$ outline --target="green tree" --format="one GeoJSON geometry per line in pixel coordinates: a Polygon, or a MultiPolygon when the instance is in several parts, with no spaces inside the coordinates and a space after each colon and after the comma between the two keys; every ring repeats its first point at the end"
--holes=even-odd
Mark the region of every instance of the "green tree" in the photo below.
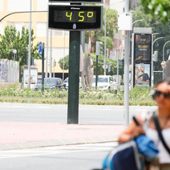
{"type": "MultiPolygon", "coordinates": [[[[95,50],[96,41],[100,41],[102,40],[103,42],[105,35],[105,13],[106,12],[106,38],[107,39],[106,44],[106,48],[108,49],[112,49],[114,44],[113,42],[113,38],[116,31],[117,33],[118,29],[118,25],[117,14],[118,14],[116,10],[114,9],[110,9],[104,8],[103,15],[103,29],[101,30],[91,31],[92,33],[92,48],[94,47],[95,50]],[[107,11],[107,12],[105,11],[108,10],[107,11]]],[[[89,39],[89,31],[86,31],[85,36],[85,42],[88,43],[89,39]]]]}
{"type": "MultiPolygon", "coordinates": [[[[4,31],[4,35],[1,35],[0,33],[0,58],[3,59],[13,60],[13,55],[12,50],[16,48],[17,52],[15,60],[18,61],[21,67],[26,64],[28,57],[29,36],[29,30],[24,27],[22,27],[22,32],[17,32],[16,28],[13,26],[6,26],[4,31]]],[[[37,50],[38,50],[38,45],[37,43],[34,47],[33,42],[36,37],[34,36],[34,32],[32,29],[31,34],[31,57],[34,58],[38,59],[39,57],[37,50]]]]}
{"type": "Polygon", "coordinates": [[[141,3],[144,8],[144,11],[147,13],[152,15],[153,18],[154,16],[154,18],[158,16],[159,17],[160,17],[162,22],[165,24],[167,24],[170,18],[170,1],[168,0],[151,0],[153,1],[149,0],[141,0],[141,3]]]}
{"type": "MultiPolygon", "coordinates": [[[[106,58],[106,64],[109,66],[110,63],[112,65],[111,70],[109,73],[107,68],[106,74],[108,75],[109,74],[114,75],[112,74],[116,74],[117,68],[117,61],[111,60],[113,59],[106,58]]],[[[103,69],[104,59],[103,55],[99,55],[98,60],[99,60],[98,63],[98,74],[103,75],[104,70],[103,69]]],[[[68,55],[64,57],[64,68],[65,70],[69,69],[69,55],[68,55]]],[[[92,56],[93,62],[94,74],[96,74],[96,55],[93,53],[89,54],[92,56]]],[[[63,59],[60,59],[59,62],[60,67],[63,68],[63,59]]],[[[119,73],[123,72],[122,71],[122,69],[119,65],[119,73]]],[[[84,58],[86,54],[87,55],[85,52],[84,54],[84,58]]]]}
{"type": "MultiPolygon", "coordinates": [[[[153,36],[153,40],[154,40],[159,37],[165,37],[162,39],[160,39],[154,43],[153,50],[154,51],[158,51],[158,61],[153,63],[154,68],[153,66],[154,71],[162,71],[162,68],[161,63],[163,59],[163,47],[166,41],[170,40],[170,36],[169,32],[170,28],[170,22],[167,22],[166,25],[162,24],[162,21],[160,17],[158,16],[152,17],[152,15],[150,14],[146,14],[142,5],[133,13],[133,21],[140,19],[144,19],[144,21],[140,22],[138,22],[134,25],[137,27],[151,27],[153,33],[160,33],[158,34],[153,36]]],[[[167,44],[164,52],[165,52],[164,58],[165,56],[165,61],[167,60],[169,55],[168,56],[167,50],[170,49],[170,44],[167,44]]],[[[154,73],[154,81],[157,82],[157,80],[161,78],[162,74],[161,76],[162,73],[154,73]]]]}
{"type": "MultiPolygon", "coordinates": [[[[141,6],[137,8],[137,9],[133,14],[133,21],[140,19],[144,19],[144,21],[140,22],[138,22],[134,25],[137,27],[151,27],[153,33],[159,33],[159,35],[154,35],[154,40],[159,37],[166,37],[163,39],[161,39],[155,42],[154,45],[154,51],[157,50],[159,52],[158,59],[159,60],[158,63],[154,63],[157,65],[157,69],[155,70],[162,70],[160,63],[162,60],[162,54],[163,46],[166,41],[170,40],[170,36],[169,32],[170,28],[170,22],[166,22],[168,23],[166,25],[162,24],[162,21],[159,16],[157,16],[154,18],[150,15],[152,14],[145,14],[143,6],[141,6]]],[[[166,49],[170,49],[170,45],[168,44],[167,43],[166,49]]],[[[165,58],[166,61],[168,57],[168,56],[166,53],[165,58]]]]}

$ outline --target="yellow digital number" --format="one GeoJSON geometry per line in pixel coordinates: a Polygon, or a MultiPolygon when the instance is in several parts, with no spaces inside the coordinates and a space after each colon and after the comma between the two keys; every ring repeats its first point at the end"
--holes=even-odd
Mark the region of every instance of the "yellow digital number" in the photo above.
{"type": "Polygon", "coordinates": [[[80,19],[77,21],[83,22],[84,20],[84,15],[83,17],[84,11],[82,11],[78,13],[80,14],[78,16],[82,19],[80,19]]]}
{"type": "Polygon", "coordinates": [[[72,13],[71,11],[69,15],[67,11],[66,13],[66,17],[67,17],[71,18],[69,19],[71,22],[72,18],[72,13]]]}
{"type": "Polygon", "coordinates": [[[88,12],[87,15],[88,18],[92,18],[93,16],[93,12],[88,12]]]}

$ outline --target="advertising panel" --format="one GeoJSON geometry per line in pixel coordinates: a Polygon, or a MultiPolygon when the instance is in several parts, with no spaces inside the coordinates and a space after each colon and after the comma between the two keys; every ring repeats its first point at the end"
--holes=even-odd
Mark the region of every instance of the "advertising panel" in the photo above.
{"type": "Polygon", "coordinates": [[[147,62],[151,62],[151,43],[152,39],[151,34],[135,34],[134,37],[134,59],[135,63],[139,63],[143,62],[145,63],[147,62]]]}
{"type": "Polygon", "coordinates": [[[142,63],[138,64],[135,64],[134,72],[135,74],[134,79],[135,77],[135,86],[144,85],[149,86],[150,84],[150,73],[151,69],[150,64],[147,64],[142,63]]]}
{"type": "MultiPolygon", "coordinates": [[[[35,88],[35,84],[37,84],[38,76],[38,72],[37,68],[31,68],[30,81],[30,87],[31,89],[35,88]]],[[[28,81],[29,77],[28,79],[29,75],[28,68],[24,68],[23,81],[24,88],[27,88],[28,87],[28,83],[29,79],[28,81]]]]}

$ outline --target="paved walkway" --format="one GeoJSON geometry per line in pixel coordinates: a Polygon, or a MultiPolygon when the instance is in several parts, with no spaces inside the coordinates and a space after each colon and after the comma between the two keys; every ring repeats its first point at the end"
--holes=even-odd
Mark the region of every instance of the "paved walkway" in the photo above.
{"type": "Polygon", "coordinates": [[[98,143],[101,142],[109,142],[116,141],[118,136],[123,129],[124,129],[123,125],[71,125],[67,124],[49,123],[35,123],[15,122],[0,122],[0,151],[5,150],[16,149],[20,149],[50,146],[56,146],[76,144],[98,143]]]}
{"type": "MultiPolygon", "coordinates": [[[[46,123],[14,122],[0,122],[0,151],[4,150],[17,149],[33,148],[38,147],[52,146],[56,146],[76,144],[98,143],[101,142],[109,142],[116,141],[119,134],[123,131],[124,127],[123,125],[90,125],[86,124],[80,125],[82,124],[76,125],[67,124],[53,123],[46,123]]],[[[90,106],[92,105],[85,106],[80,105],[80,107],[91,107],[96,108],[94,107],[104,108],[121,109],[125,106],[90,106]]],[[[134,109],[147,110],[154,109],[157,107],[143,106],[130,106],[130,109],[136,110],[134,109]]],[[[8,105],[10,104],[4,103],[2,105],[8,105]]],[[[22,106],[24,104],[16,104],[22,106]]]]}

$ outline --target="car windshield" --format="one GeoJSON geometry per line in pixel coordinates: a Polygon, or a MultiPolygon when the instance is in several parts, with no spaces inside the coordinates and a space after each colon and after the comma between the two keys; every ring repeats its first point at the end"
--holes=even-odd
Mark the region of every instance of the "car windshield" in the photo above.
{"type": "Polygon", "coordinates": [[[55,79],[44,79],[44,84],[53,85],[55,85],[57,80],[55,79]]]}
{"type": "MultiPolygon", "coordinates": [[[[102,77],[98,77],[98,82],[101,83],[108,83],[108,78],[104,77],[106,78],[102,77]]],[[[93,78],[93,82],[96,82],[96,78],[93,78]]]]}

